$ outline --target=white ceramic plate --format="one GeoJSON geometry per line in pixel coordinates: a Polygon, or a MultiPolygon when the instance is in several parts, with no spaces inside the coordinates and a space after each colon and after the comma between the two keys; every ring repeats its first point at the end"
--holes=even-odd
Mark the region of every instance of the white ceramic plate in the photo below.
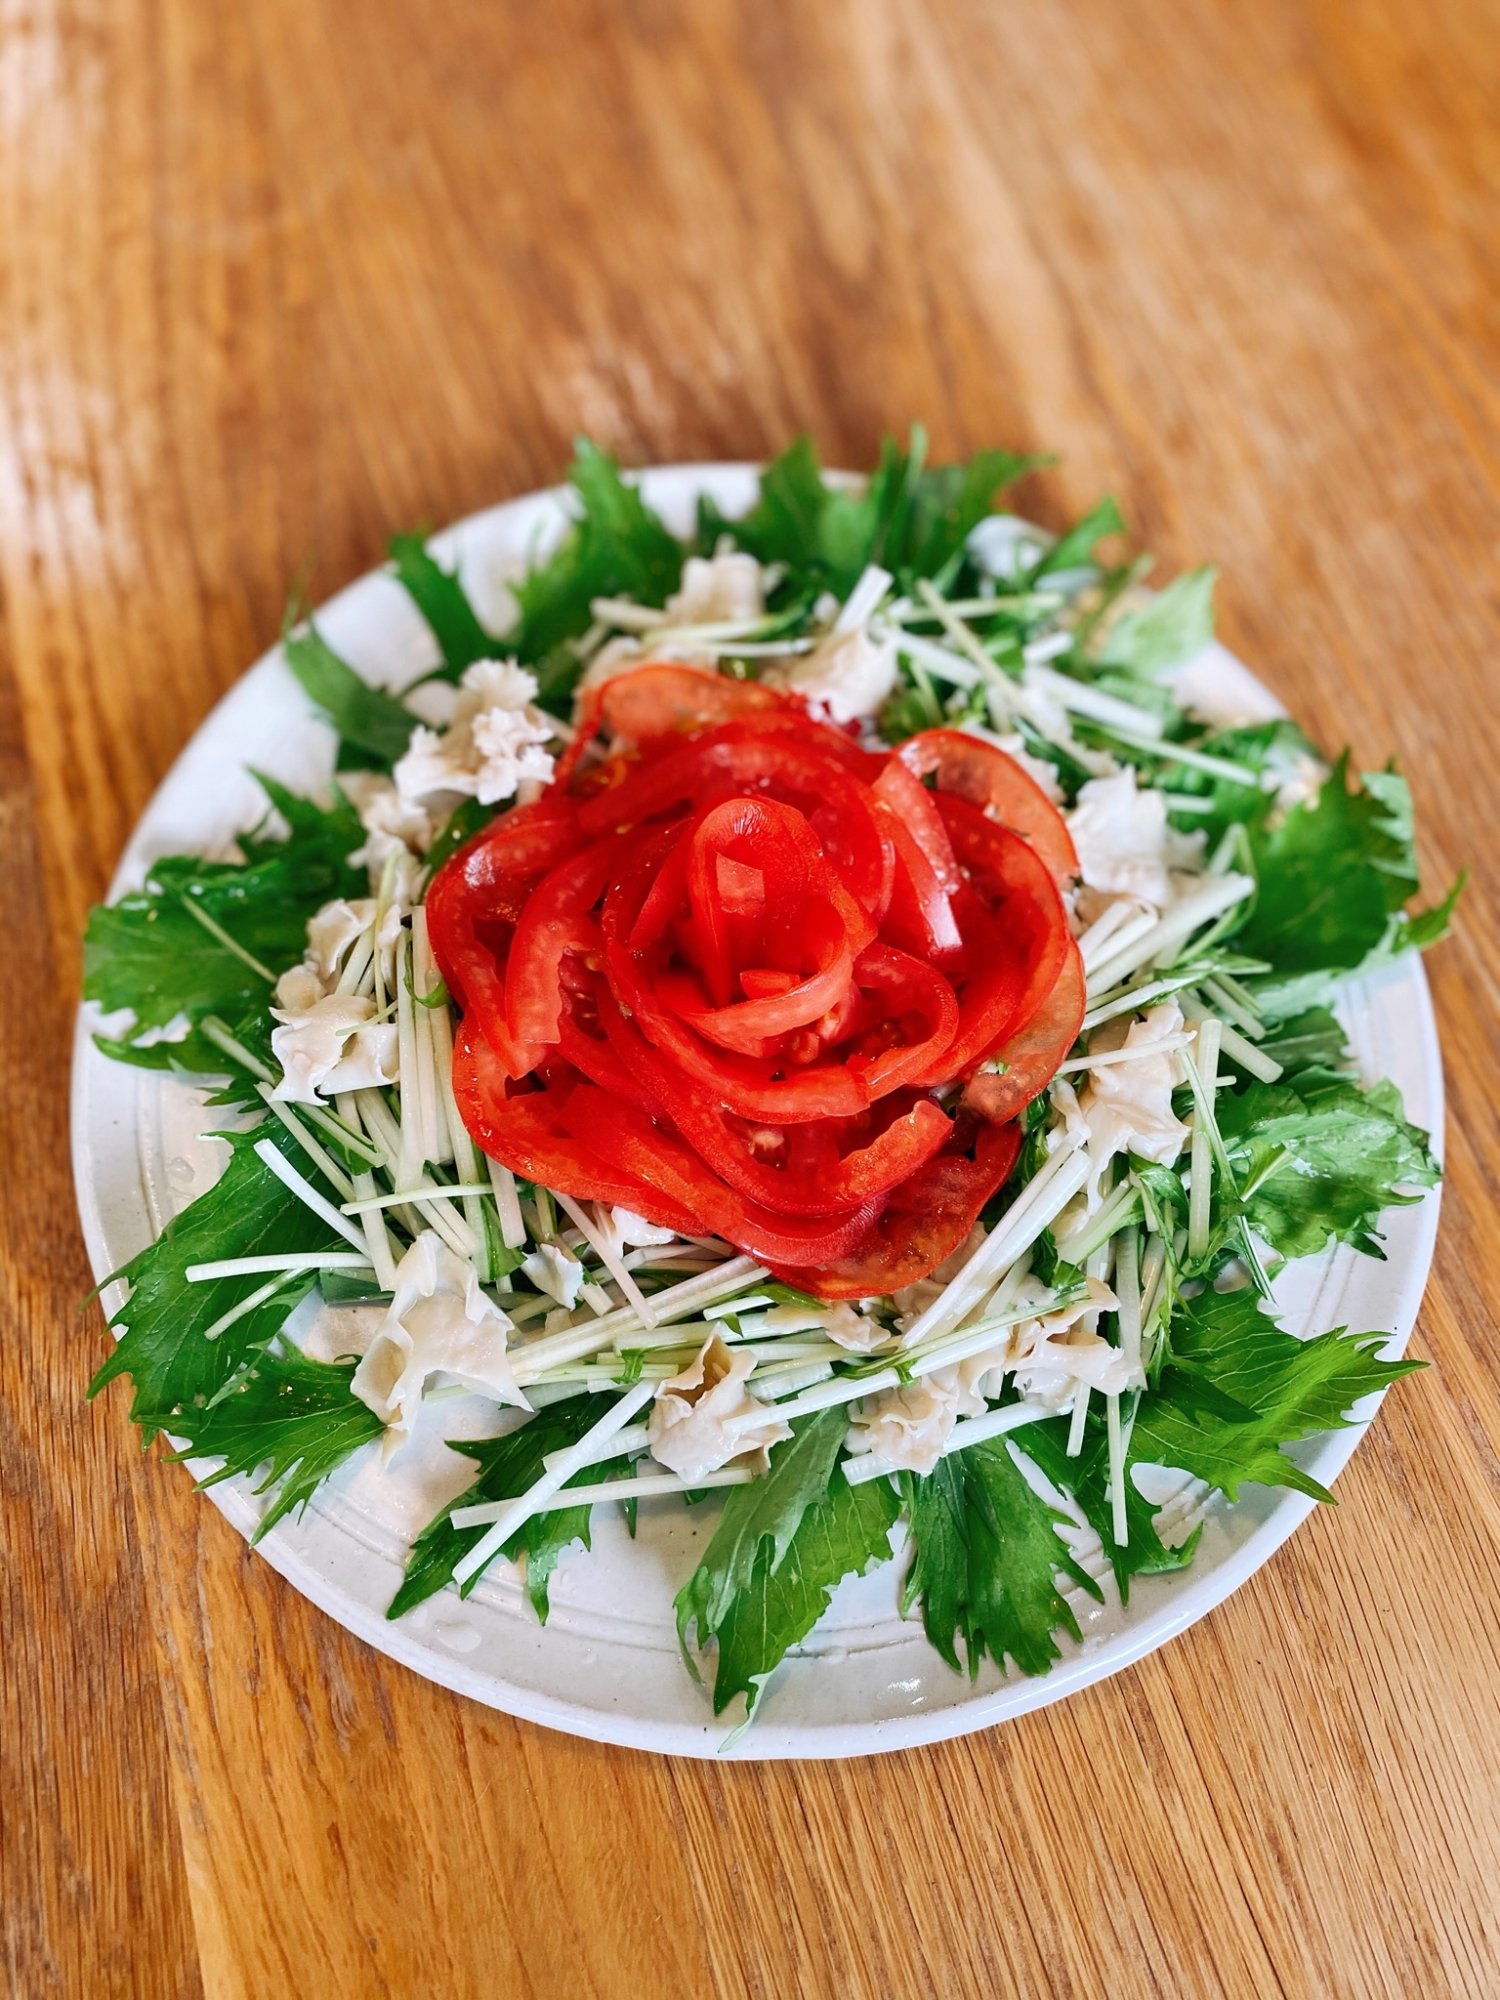
{"type": "MultiPolygon", "coordinates": [[[[450,1589],[392,1624],[385,1617],[411,1537],[471,1478],[472,1464],[443,1447],[441,1434],[479,1436],[495,1428],[481,1403],[463,1401],[428,1410],[415,1443],[385,1472],[372,1446],[348,1463],[297,1521],[281,1522],[259,1546],[264,1557],[308,1598],[371,1645],[449,1688],[535,1722],[611,1743],[683,1755],[718,1755],[728,1731],[679,1659],[671,1601],[713,1527],[713,1504],[688,1514],[676,1500],[642,1502],[634,1543],[615,1507],[595,1508],[593,1554],[574,1550],[555,1572],[550,1623],[540,1627],[513,1572],[491,1573],[466,1602],[450,1589]]],[[[853,1756],[925,1743],[977,1729],[1055,1700],[1136,1660],[1191,1624],[1248,1578],[1305,1517],[1313,1503],[1294,1493],[1252,1487],[1238,1506],[1211,1505],[1196,1562],[1186,1573],[1135,1581],[1129,1607],[1074,1598],[1084,1636],[1044,1678],[1007,1677],[986,1661],[975,1683],[947,1668],[897,1606],[898,1562],[841,1586],[819,1627],[770,1684],[755,1726],[723,1754],[754,1758],[853,1756]]],[[[95,1275],[118,1268],[219,1173],[225,1151],[196,1092],[173,1080],[110,1062],[92,1047],[92,1009],[80,1015],[73,1079],[72,1130],[78,1197],[95,1275]]],[[[212,712],[159,789],[124,855],[111,895],[139,885],[149,861],[168,852],[215,850],[257,819],[264,803],[245,767],[250,764],[308,793],[331,773],[334,742],[276,652],[262,659],[212,712]]],[[[1438,1210],[1437,1191],[1386,1218],[1387,1262],[1342,1249],[1291,1267],[1276,1290],[1290,1331],[1315,1332],[1339,1325],[1391,1333],[1394,1352],[1409,1338],[1431,1261],[1438,1210]]],[[[1441,1136],[1441,1064],[1425,977],[1416,958],[1347,990],[1342,1016],[1365,1075],[1394,1078],[1416,1123],[1441,1136]]],[[[504,627],[507,583],[556,540],[567,520],[565,488],[517,500],[461,522],[434,545],[459,571],[488,623],[504,627]]],[[[399,689],[438,657],[426,628],[395,581],[376,573],[345,590],[318,613],[326,637],[373,682],[399,689]]],[[[753,467],[689,465],[644,474],[645,495],[677,531],[690,531],[697,494],[708,493],[732,516],[754,501],[753,467]]],[[[1327,1484],[1359,1444],[1361,1426],[1296,1447],[1297,1459],[1327,1484]]],[[[208,1497],[243,1534],[253,1531],[264,1505],[240,1478],[212,1488],[208,1497]]],[[[1193,670],[1234,680],[1268,714],[1282,712],[1240,663],[1216,646],[1193,670]]],[[[1097,1541],[1088,1536],[1080,1553],[1102,1575],[1097,1541]]]]}

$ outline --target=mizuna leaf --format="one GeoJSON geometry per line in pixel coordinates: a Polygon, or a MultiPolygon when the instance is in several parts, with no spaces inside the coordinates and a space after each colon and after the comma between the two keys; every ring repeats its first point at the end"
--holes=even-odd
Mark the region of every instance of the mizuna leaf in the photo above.
{"type": "Polygon", "coordinates": [[[828,1606],[833,1591],[845,1576],[865,1573],[891,1558],[889,1536],[901,1506],[885,1480],[853,1486],[836,1474],[827,1493],[807,1508],[778,1562],[771,1539],[762,1542],[748,1583],[733,1596],[719,1629],[713,1700],[715,1714],[721,1713],[738,1693],[747,1696],[747,1720],[752,1719],[768,1680],[789,1649],[806,1637],[828,1606]]]}
{"type": "Polygon", "coordinates": [[[366,683],[347,663],[336,655],[309,620],[303,632],[286,632],[281,645],[287,664],[311,700],[324,712],[341,739],[340,768],[366,767],[386,771],[405,753],[418,718],[395,697],[366,683]],[[358,753],[350,758],[342,754],[343,745],[358,753]]]}
{"type": "Polygon", "coordinates": [[[293,1308],[316,1283],[316,1273],[295,1274],[275,1295],[211,1340],[204,1332],[268,1282],[264,1274],[190,1283],[184,1273],[192,1265],[248,1256],[348,1249],[347,1245],[266,1166],[253,1147],[266,1137],[304,1172],[315,1172],[288,1132],[269,1121],[252,1132],[226,1136],[232,1154],[223,1175],[117,1275],[129,1283],[129,1295],[111,1324],[124,1333],[89,1387],[91,1397],[119,1375],[130,1375],[134,1389],[131,1414],[149,1438],[161,1429],[174,1429],[182,1413],[202,1408],[281,1330],[293,1308]]]}
{"type": "Polygon", "coordinates": [[[379,1417],[350,1391],[354,1365],[325,1365],[290,1348],[286,1353],[263,1355],[211,1408],[187,1408],[171,1419],[171,1430],[190,1442],[180,1457],[224,1457],[224,1465],[200,1482],[204,1488],[239,1474],[266,1470],[257,1494],[278,1486],[275,1500],[251,1538],[257,1542],[285,1515],[303,1509],[318,1486],[356,1450],[380,1436],[384,1427],[379,1417]]]}
{"type": "Polygon", "coordinates": [[[388,545],[397,576],[432,631],[444,658],[440,677],[456,682],[469,665],[495,656],[500,643],[483,628],[456,574],[443,569],[429,551],[421,535],[396,535],[388,545]]]}
{"type": "MultiPolygon", "coordinates": [[[[545,1455],[577,1442],[611,1406],[606,1398],[582,1396],[547,1406],[519,1427],[496,1439],[450,1444],[449,1448],[474,1461],[480,1469],[474,1481],[422,1531],[412,1548],[403,1580],[386,1614],[395,1619],[451,1582],[455,1566],[488,1530],[483,1526],[455,1529],[450,1518],[455,1508],[514,1498],[528,1489],[542,1473],[545,1455]]],[[[577,1540],[589,1547],[589,1507],[583,1506],[534,1516],[496,1554],[512,1560],[523,1548],[527,1554],[527,1588],[540,1620],[547,1621],[549,1580],[560,1555],[577,1540]]],[[[599,1478],[597,1468],[587,1468],[577,1479],[591,1483],[599,1478]]],[[[478,1574],[460,1588],[465,1597],[479,1580],[478,1574]]]]}

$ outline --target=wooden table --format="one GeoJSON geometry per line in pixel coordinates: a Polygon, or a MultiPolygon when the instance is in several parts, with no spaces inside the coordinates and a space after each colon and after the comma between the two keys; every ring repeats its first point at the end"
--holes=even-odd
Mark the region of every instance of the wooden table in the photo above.
{"type": "Polygon", "coordinates": [[[1436,25],[1399,0],[1117,5],[1110,0],[807,6],[294,0],[33,0],[0,9],[0,918],[9,973],[0,1019],[3,1155],[3,1923],[16,1996],[962,1995],[1470,1995],[1500,1993],[1500,1628],[1495,876],[1500,644],[1500,128],[1496,9],[1461,0],[1436,25]],[[1064,454],[1023,496],[1051,519],[1110,489],[1166,567],[1220,562],[1223,630],[1324,740],[1409,770],[1431,879],[1475,863],[1460,934],[1431,964],[1453,1089],[1443,1238],[1417,1344],[1435,1368],[1393,1395],[1327,1510],[1227,1606],[1143,1665],[1054,1709],[946,1747],[859,1764],[714,1768],[594,1748],[472,1707],[370,1653],[289,1590],[173,1472],[139,1454],[119,1392],[82,1404],[103,1340],[73,1213],[63,1132],[80,924],[153,787],[212,702],[275,635],[288,580],[314,554],[320,596],[377,561],[392,527],[443,520],[555,478],[580,427],[634,460],[761,456],[805,425],[836,464],[869,463],[881,431],[920,417],[943,454],[997,441],[1064,454]]]}

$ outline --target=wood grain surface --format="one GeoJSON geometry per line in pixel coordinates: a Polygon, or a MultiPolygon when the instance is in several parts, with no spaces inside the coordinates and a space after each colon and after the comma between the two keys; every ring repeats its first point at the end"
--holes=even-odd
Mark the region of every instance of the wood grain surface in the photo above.
{"type": "Polygon", "coordinates": [[[245,0],[0,0],[0,919],[8,972],[0,1009],[1,1807],[6,1990],[27,2000],[418,1996],[1483,1995],[1500,1993],[1500,1474],[1496,864],[1500,630],[1500,22],[1493,0],[1453,0],[1438,19],[1399,0],[988,0],[595,0],[245,0]],[[1452,1088],[1443,1236],[1417,1346],[1436,1366],[1394,1393],[1327,1509],[1225,1607],[1142,1665],[1053,1709],[938,1749],[843,1765],[713,1767],[595,1748],[481,1711],[373,1655],[296,1596],[128,1432],[123,1392],[81,1403],[103,1344],[73,1210],[63,1133],[80,925],[154,785],[214,700],[275,635],[288,579],[312,556],[320,596],[377,562],[392,527],[444,520],[555,478],[580,427],[634,460],[760,456],[806,426],[834,463],[868,463],[880,433],[918,416],[943,454],[998,442],[1064,454],[1023,496],[1048,519],[1110,490],[1167,567],[1219,562],[1223,630],[1323,740],[1405,762],[1432,879],[1475,864],[1460,934],[1431,963],[1452,1088]]]}

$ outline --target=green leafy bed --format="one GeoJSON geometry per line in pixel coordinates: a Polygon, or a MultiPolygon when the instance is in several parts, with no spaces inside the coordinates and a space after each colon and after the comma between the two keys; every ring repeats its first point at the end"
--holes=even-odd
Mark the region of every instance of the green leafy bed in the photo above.
{"type": "MultiPolygon", "coordinates": [[[[1302,1342],[1280,1331],[1263,1298],[1266,1268],[1338,1241],[1379,1258],[1379,1216],[1437,1181],[1438,1167],[1392,1085],[1357,1080],[1329,1005],[1337,981],[1441,936],[1458,893],[1416,917],[1411,799],[1394,769],[1355,778],[1341,759],[1302,804],[1278,805],[1276,780],[1316,753],[1290,721],[1212,731],[1174,704],[1170,672],[1212,637],[1212,572],[1198,571],[1149,598],[1137,589],[1144,565],[1106,559],[1121,520],[1108,499],[1061,538],[1017,539],[1015,571],[976,612],[984,586],[967,539],[1029,462],[1001,451],[931,468],[919,433],[904,453],[889,441],[863,487],[830,489],[804,440],[767,468],[752,512],[728,522],[705,500],[689,547],[669,534],[606,455],[583,442],[572,470],[576,525],[517,588],[518,624],[498,642],[418,537],[396,538],[392,566],[437,639],[446,680],[501,650],[534,669],[542,705],[566,716],[599,599],[659,608],[678,585],[685,555],[731,545],[776,568],[761,638],[796,634],[877,563],[891,573],[917,633],[925,606],[962,604],[981,670],[946,686],[916,643],[880,722],[889,741],[941,721],[990,720],[1038,634],[1065,633],[1050,669],[1158,721],[1147,737],[1079,712],[1050,737],[1020,718],[1027,745],[1073,798],[1099,749],[1169,793],[1173,821],[1254,877],[1254,896],[1190,948],[1185,965],[1254,1034],[1271,1082],[1225,1056],[1212,1204],[1191,1230],[1181,1172],[1136,1163],[1119,1227],[1165,1254],[1146,1386],[1121,1410],[1055,1417],[944,1456],[932,1473],[853,1482],[844,1476],[845,1407],[802,1415],[762,1478],[731,1490],[677,1607],[685,1652],[715,1654],[714,1711],[744,1695],[749,1713],[784,1655],[810,1632],[840,1581],[904,1554],[903,1596],[943,1659],[973,1676],[984,1658],[1044,1673],[1107,1569],[1123,1599],[1135,1575],[1183,1568],[1198,1537],[1169,1546],[1129,1472],[1137,1464],[1181,1468],[1233,1500],[1246,1481],[1329,1497],[1284,1446],[1343,1424],[1353,1405],[1418,1364],[1381,1359],[1382,1336],[1330,1332],[1302,1342]],[[1079,1560],[1078,1523],[1098,1533],[1105,1564],[1079,1560]]],[[[381,1420],[351,1392],[352,1363],[314,1361],[282,1334],[291,1313],[320,1282],[318,1269],[191,1280],[192,1266],[257,1257],[335,1258],[348,1244],[268,1161],[268,1149],[333,1205],[372,1152],[341,1120],[267,1117],[271,980],[302,956],[307,919],[332,897],[365,894],[360,820],[341,791],[312,804],[262,779],[274,821],[242,837],[237,860],[159,860],[141,889],[92,914],[85,944],[85,996],[132,1023],[98,1044],[111,1058],[218,1083],[218,1101],[244,1109],[223,1177],[124,1268],[117,1343],[93,1385],[130,1377],[133,1421],[272,1495],[260,1532],[305,1503],[324,1479],[381,1435],[381,1420]]],[[[387,771],[406,749],[414,717],[401,700],[369,688],[309,624],[289,623],[285,645],[294,673],[340,734],[339,769],[387,771]]],[[[630,1381],[579,1378],[505,1436],[452,1446],[475,1465],[458,1507],[506,1500],[529,1490],[548,1455],[579,1441],[630,1381]]],[[[590,1535],[588,1504],[535,1514],[495,1555],[522,1560],[539,1617],[560,1555],[590,1535]]],[[[485,1528],[454,1526],[449,1507],[417,1539],[392,1617],[447,1586],[485,1528]]],[[[501,1251],[488,1218],[484,1277],[515,1305],[518,1255],[501,1251]]],[[[1078,1279],[1043,1235],[1034,1266],[1061,1291],[1078,1279]]],[[[468,804],[433,852],[438,859],[488,815],[468,804]]],[[[1040,1160],[1034,1141],[994,1211],[1003,1212],[1040,1160]]],[[[361,1291],[327,1270],[320,1279],[329,1299],[361,1291]]],[[[756,672],[755,648],[722,670],[756,672]]],[[[953,635],[934,607],[927,638],[953,635]]],[[[647,1290],[672,1281],[643,1268],[647,1290]]]]}

